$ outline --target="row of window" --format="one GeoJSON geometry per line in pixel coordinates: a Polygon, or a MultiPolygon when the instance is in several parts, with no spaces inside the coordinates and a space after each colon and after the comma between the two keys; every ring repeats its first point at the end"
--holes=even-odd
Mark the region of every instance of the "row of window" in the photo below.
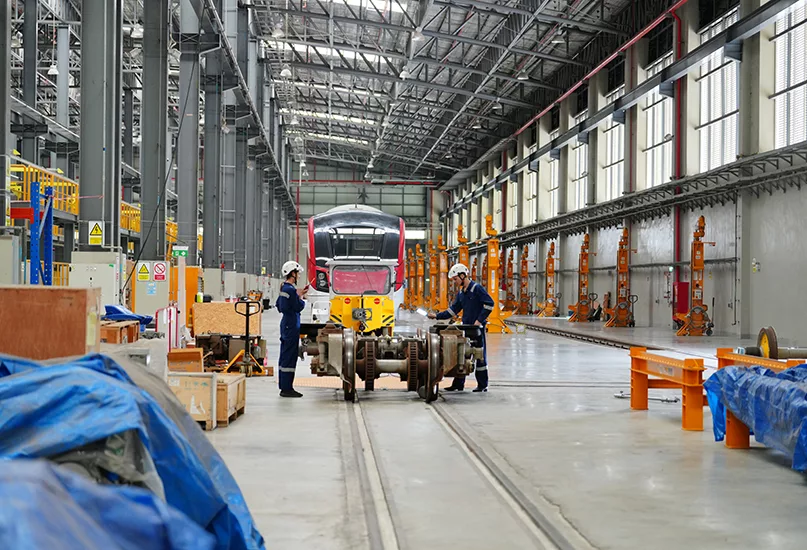
{"type": "MultiPolygon", "coordinates": [[[[699,88],[699,123],[700,171],[705,172],[735,161],[738,153],[739,81],[738,65],[719,50],[702,62],[696,81],[699,88]]],[[[773,97],[775,113],[775,147],[779,148],[807,140],[807,6],[801,3],[779,19],[775,26],[775,93],[773,97]]],[[[573,203],[567,206],[569,210],[582,208],[596,200],[612,200],[622,195],[625,175],[625,126],[611,119],[599,130],[605,140],[604,179],[602,197],[588,197],[588,145],[578,140],[570,144],[570,183],[573,203]]],[[[646,143],[639,145],[646,154],[645,188],[670,182],[674,176],[673,142],[675,136],[673,99],[656,90],[644,99],[643,110],[646,122],[646,143]]],[[[527,171],[523,177],[520,195],[518,183],[510,182],[508,189],[507,229],[534,223],[539,219],[539,195],[543,196],[537,172],[527,171]]],[[[549,207],[540,218],[558,215],[560,181],[558,160],[548,159],[546,163],[549,173],[547,190],[549,207]]],[[[736,8],[701,31],[700,36],[701,44],[710,40],[740,19],[736,8]]],[[[659,56],[646,70],[648,79],[674,62],[673,52],[659,56]]],[[[623,85],[606,95],[606,102],[613,102],[625,92],[623,85]]],[[[574,117],[576,125],[589,115],[586,109],[574,117]]],[[[550,141],[560,134],[556,128],[549,136],[550,141]]]]}

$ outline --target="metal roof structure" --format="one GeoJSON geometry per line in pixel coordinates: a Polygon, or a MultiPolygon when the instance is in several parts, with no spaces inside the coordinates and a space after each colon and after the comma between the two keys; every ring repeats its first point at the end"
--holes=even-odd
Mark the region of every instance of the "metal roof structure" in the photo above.
{"type": "Polygon", "coordinates": [[[673,3],[661,0],[524,0],[504,2],[473,0],[426,0],[406,2],[399,0],[252,0],[253,22],[263,46],[289,135],[295,135],[294,148],[297,159],[308,158],[365,169],[367,175],[417,179],[432,178],[440,184],[464,175],[479,160],[511,143],[513,132],[633,36],[635,32],[673,3]]]}

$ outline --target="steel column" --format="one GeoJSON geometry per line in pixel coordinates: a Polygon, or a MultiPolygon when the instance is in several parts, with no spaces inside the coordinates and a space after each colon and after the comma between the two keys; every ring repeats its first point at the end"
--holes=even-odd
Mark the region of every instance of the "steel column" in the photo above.
{"type": "Polygon", "coordinates": [[[167,138],[167,95],[169,39],[168,32],[168,0],[144,0],[143,19],[144,32],[143,45],[143,82],[141,124],[141,211],[142,215],[141,236],[141,257],[148,260],[164,259],[166,251],[165,224],[166,209],[165,190],[167,181],[166,160],[170,154],[167,138]]]}
{"type": "MultiPolygon", "coordinates": [[[[134,123],[134,91],[130,88],[126,88],[123,92],[123,122],[124,126],[123,135],[123,153],[122,151],[123,162],[134,167],[133,129],[134,123]]],[[[128,196],[123,200],[132,201],[131,190],[127,188],[126,193],[128,196]]]]}
{"type": "MultiPolygon", "coordinates": [[[[56,52],[57,66],[59,73],[56,78],[57,97],[56,108],[56,119],[58,123],[67,128],[70,128],[69,111],[69,80],[70,30],[68,26],[60,26],[57,30],[57,48],[56,52]]],[[[61,153],[57,155],[58,167],[62,169],[65,174],[69,174],[70,157],[66,154],[61,153]]],[[[67,143],[66,139],[59,142],[67,143]]]]}
{"type": "MultiPolygon", "coordinates": [[[[39,0],[25,0],[23,23],[23,101],[33,108],[37,108],[37,78],[38,50],[38,8],[39,0]]],[[[39,160],[37,156],[37,138],[33,136],[23,136],[22,155],[26,160],[39,164],[39,160]]]]}
{"type": "Polygon", "coordinates": [[[121,163],[122,83],[122,0],[107,0],[107,27],[105,47],[106,59],[106,109],[105,144],[104,153],[106,158],[104,166],[105,171],[104,204],[104,218],[105,225],[104,246],[120,246],[121,163]]]}
{"type": "Polygon", "coordinates": [[[199,19],[189,0],[180,0],[180,74],[179,91],[180,123],[177,142],[177,209],[178,243],[188,246],[187,265],[197,265],[198,194],[199,154],[199,47],[194,35],[199,34],[199,19]]]}
{"type": "Polygon", "coordinates": [[[221,122],[222,112],[220,51],[214,51],[206,56],[205,92],[205,118],[204,153],[203,226],[204,230],[203,247],[203,267],[208,268],[218,268],[221,262],[220,205],[222,150],[221,122]]]}
{"type": "Polygon", "coordinates": [[[10,93],[11,71],[10,65],[11,53],[11,2],[5,2],[0,10],[0,161],[0,208],[0,228],[6,225],[7,198],[6,193],[7,180],[6,176],[9,162],[8,156],[11,148],[10,133],[10,104],[11,100],[10,93]]]}
{"type": "Polygon", "coordinates": [[[105,152],[107,134],[106,129],[108,116],[106,87],[108,83],[106,72],[107,66],[105,49],[98,46],[107,44],[107,12],[108,4],[107,0],[85,0],[83,5],[84,17],[81,27],[81,96],[83,105],[92,107],[81,109],[80,167],[81,196],[80,203],[79,246],[88,245],[89,221],[94,220],[106,221],[109,215],[105,214],[103,197],[107,188],[105,164],[107,160],[105,152]]]}

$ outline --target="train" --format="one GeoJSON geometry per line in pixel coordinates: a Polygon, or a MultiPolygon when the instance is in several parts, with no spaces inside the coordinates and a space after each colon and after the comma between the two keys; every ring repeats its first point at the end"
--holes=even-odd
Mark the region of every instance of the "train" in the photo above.
{"type": "Polygon", "coordinates": [[[315,323],[326,322],[330,316],[330,292],[332,283],[329,279],[328,262],[336,258],[349,261],[393,263],[394,306],[396,314],[403,301],[406,277],[405,268],[405,224],[402,218],[384,212],[376,208],[359,204],[352,204],[337,207],[311,217],[308,222],[308,255],[306,268],[309,290],[305,309],[301,314],[302,323],[315,323]]]}

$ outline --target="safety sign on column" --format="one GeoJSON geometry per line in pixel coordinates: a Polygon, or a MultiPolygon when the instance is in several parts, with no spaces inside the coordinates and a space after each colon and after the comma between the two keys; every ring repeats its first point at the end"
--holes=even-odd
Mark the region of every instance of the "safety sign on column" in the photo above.
{"type": "Polygon", "coordinates": [[[151,280],[151,267],[150,262],[139,262],[136,267],[137,281],[146,282],[151,280]]]}
{"type": "Polygon", "coordinates": [[[167,266],[167,262],[154,262],[153,267],[153,281],[166,281],[167,266]]]}

